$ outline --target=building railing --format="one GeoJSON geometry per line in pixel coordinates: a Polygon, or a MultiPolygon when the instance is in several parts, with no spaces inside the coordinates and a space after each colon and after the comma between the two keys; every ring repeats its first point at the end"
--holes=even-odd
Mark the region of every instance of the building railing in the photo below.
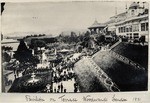
{"type": "Polygon", "coordinates": [[[119,22],[118,22],[115,24],[116,26],[123,23],[128,22],[132,20],[140,19],[144,18],[148,18],[148,14],[143,15],[137,16],[136,16],[128,18],[119,22]]]}

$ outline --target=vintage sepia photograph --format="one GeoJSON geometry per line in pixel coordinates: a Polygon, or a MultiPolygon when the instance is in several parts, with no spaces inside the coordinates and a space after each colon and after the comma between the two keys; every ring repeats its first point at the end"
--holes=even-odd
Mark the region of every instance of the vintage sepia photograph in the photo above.
{"type": "Polygon", "coordinates": [[[87,1],[68,1],[64,2],[1,2],[1,30],[2,28],[1,37],[1,78],[2,84],[1,88],[3,93],[100,93],[109,92],[139,92],[148,91],[148,59],[149,17],[149,3],[140,1],[87,1]]]}

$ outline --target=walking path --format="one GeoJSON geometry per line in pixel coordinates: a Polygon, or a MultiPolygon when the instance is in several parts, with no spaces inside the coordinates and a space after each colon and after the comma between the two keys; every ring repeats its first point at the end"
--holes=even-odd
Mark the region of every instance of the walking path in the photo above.
{"type": "Polygon", "coordinates": [[[60,85],[62,82],[63,86],[63,89],[66,89],[66,92],[69,93],[73,93],[74,91],[74,84],[75,82],[74,77],[72,80],[62,81],[61,82],[61,83],[53,83],[53,92],[55,88],[57,90],[58,89],[58,85],[60,85]]]}

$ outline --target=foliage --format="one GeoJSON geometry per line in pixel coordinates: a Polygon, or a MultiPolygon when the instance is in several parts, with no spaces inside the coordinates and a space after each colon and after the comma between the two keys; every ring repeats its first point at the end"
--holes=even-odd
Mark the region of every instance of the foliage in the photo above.
{"type": "Polygon", "coordinates": [[[30,60],[32,56],[32,51],[28,49],[26,45],[23,40],[21,40],[17,50],[14,55],[15,58],[21,62],[27,61],[31,61],[30,60]]]}
{"type": "Polygon", "coordinates": [[[9,62],[11,59],[10,55],[6,52],[3,52],[2,55],[2,62],[9,62]]]}
{"type": "Polygon", "coordinates": [[[34,47],[38,47],[41,48],[46,46],[46,43],[42,40],[35,40],[34,45],[34,47]]]}
{"type": "Polygon", "coordinates": [[[9,46],[10,47],[6,46],[2,46],[2,50],[5,51],[9,51],[13,49],[13,48],[9,46]]]}
{"type": "Polygon", "coordinates": [[[60,34],[58,37],[59,41],[62,42],[71,44],[81,42],[83,39],[83,35],[77,35],[76,33],[72,31],[70,35],[64,35],[60,34]]]}
{"type": "Polygon", "coordinates": [[[101,35],[96,38],[98,44],[105,42],[105,36],[103,35],[101,35]]]}
{"type": "Polygon", "coordinates": [[[139,40],[143,45],[145,41],[145,37],[143,36],[142,36],[139,38],[139,40]]]}
{"type": "Polygon", "coordinates": [[[39,34],[35,34],[33,35],[28,35],[25,37],[23,38],[35,37],[39,37],[47,35],[45,34],[41,34],[37,35],[39,34]]]}

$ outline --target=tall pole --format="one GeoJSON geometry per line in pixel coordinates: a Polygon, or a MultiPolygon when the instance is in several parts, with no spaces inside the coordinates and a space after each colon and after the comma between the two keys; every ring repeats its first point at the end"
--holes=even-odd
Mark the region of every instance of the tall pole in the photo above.
{"type": "Polygon", "coordinates": [[[117,7],[115,7],[115,15],[117,15],[117,7]]]}
{"type": "Polygon", "coordinates": [[[127,13],[127,2],[126,4],[126,9],[125,7],[127,13]]]}
{"type": "Polygon", "coordinates": [[[145,8],[145,2],[143,2],[143,8],[145,8]]]}

